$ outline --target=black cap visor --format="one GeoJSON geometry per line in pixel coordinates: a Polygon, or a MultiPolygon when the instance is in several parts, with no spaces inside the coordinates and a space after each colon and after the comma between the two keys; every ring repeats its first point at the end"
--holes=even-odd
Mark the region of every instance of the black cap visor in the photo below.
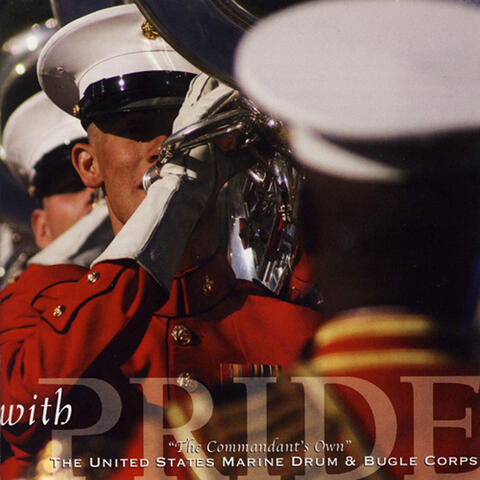
{"type": "Polygon", "coordinates": [[[195,75],[191,73],[170,71],[154,71],[152,72],[138,72],[101,80],[89,86],[80,102],[78,115],[85,129],[96,118],[118,113],[128,113],[141,111],[179,108],[183,102],[191,81],[195,75]]]}

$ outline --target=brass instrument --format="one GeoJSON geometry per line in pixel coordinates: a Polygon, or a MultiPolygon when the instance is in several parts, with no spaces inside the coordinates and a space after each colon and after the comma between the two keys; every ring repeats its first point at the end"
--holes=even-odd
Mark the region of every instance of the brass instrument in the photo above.
{"type": "Polygon", "coordinates": [[[298,252],[297,227],[299,204],[299,191],[304,179],[291,162],[290,151],[285,140],[285,130],[283,124],[262,113],[253,103],[235,93],[206,118],[171,135],[164,143],[160,152],[161,162],[149,169],[144,176],[143,183],[145,190],[161,175],[161,165],[169,161],[176,152],[187,153],[194,148],[219,138],[236,135],[239,149],[247,148],[256,161],[255,165],[243,173],[234,177],[221,192],[219,210],[223,212],[223,218],[228,225],[225,242],[225,250],[237,277],[259,282],[276,294],[280,295],[289,279],[298,252]]]}
{"type": "Polygon", "coordinates": [[[239,41],[247,29],[261,18],[273,12],[308,0],[154,0],[134,0],[137,5],[147,19],[167,42],[178,52],[194,65],[204,72],[208,73],[231,86],[235,85],[233,74],[233,59],[235,50],[239,41]]]}
{"type": "MultiPolygon", "coordinates": [[[[299,193],[304,179],[292,162],[284,127],[281,123],[262,113],[252,102],[236,93],[207,118],[173,134],[163,145],[161,156],[166,162],[175,150],[187,152],[197,146],[213,140],[235,134],[239,139],[241,148],[247,148],[257,161],[254,167],[230,180],[218,197],[217,207],[224,230],[225,250],[237,277],[260,282],[273,292],[283,297],[300,249],[298,238],[299,193]]],[[[162,0],[134,0],[137,5],[150,23],[172,47],[201,70],[234,87],[233,60],[236,47],[244,32],[260,18],[272,12],[306,0],[178,0],[166,2],[162,0]]],[[[146,185],[160,175],[161,165],[156,165],[147,174],[146,185]]]]}

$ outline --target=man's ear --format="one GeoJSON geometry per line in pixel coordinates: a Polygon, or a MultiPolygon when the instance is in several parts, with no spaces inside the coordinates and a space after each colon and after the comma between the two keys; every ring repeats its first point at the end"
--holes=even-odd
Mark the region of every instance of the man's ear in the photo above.
{"type": "Polygon", "coordinates": [[[92,145],[84,143],[76,143],[72,149],[72,161],[75,168],[82,180],[85,186],[95,188],[102,186],[103,182],[103,178],[99,170],[92,145]]]}
{"type": "Polygon", "coordinates": [[[53,240],[53,236],[48,224],[46,217],[46,212],[42,209],[35,209],[32,213],[31,221],[36,245],[41,249],[47,247],[53,240]]]}

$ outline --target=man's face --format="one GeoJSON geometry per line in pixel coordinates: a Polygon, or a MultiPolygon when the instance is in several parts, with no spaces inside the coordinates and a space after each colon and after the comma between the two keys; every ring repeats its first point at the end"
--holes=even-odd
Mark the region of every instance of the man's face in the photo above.
{"type": "Polygon", "coordinates": [[[44,209],[46,213],[47,220],[54,238],[58,237],[62,233],[75,224],[78,220],[91,211],[95,195],[95,189],[86,188],[78,192],[57,194],[44,198],[43,203],[44,209]]]}
{"type": "Polygon", "coordinates": [[[76,223],[78,220],[91,211],[95,196],[95,189],[89,188],[85,188],[77,192],[55,194],[42,199],[43,208],[34,210],[32,217],[32,224],[34,231],[36,243],[39,248],[44,248],[60,235],[76,223]]]}
{"type": "Polygon", "coordinates": [[[148,112],[118,114],[99,119],[89,126],[88,132],[94,159],[104,187],[111,211],[121,225],[125,223],[146,196],[142,183],[142,178],[147,169],[159,159],[158,153],[161,146],[171,132],[171,126],[176,115],[176,111],[152,111],[148,112]]]}

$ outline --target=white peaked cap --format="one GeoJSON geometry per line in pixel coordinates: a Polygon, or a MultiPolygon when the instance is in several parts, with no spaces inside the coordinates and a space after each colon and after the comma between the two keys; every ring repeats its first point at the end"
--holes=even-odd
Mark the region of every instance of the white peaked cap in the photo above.
{"type": "Polygon", "coordinates": [[[43,92],[39,92],[20,105],[12,114],[7,121],[3,134],[3,146],[5,150],[5,160],[12,174],[26,186],[30,185],[34,176],[36,164],[41,160],[43,156],[61,145],[68,145],[74,141],[87,136],[78,119],[66,114],[52,103],[43,92]]]}
{"type": "Polygon", "coordinates": [[[480,8],[456,2],[419,0],[395,2],[376,0],[349,0],[351,1],[311,2],[286,9],[259,22],[243,39],[237,52],[235,71],[236,78],[244,93],[270,114],[284,121],[291,127],[293,148],[301,159],[322,170],[337,170],[340,175],[357,167],[361,178],[396,176],[395,170],[380,164],[382,171],[374,172],[376,166],[360,155],[347,155],[337,146],[343,142],[377,142],[418,139],[426,136],[472,130],[480,128],[480,8]]]}
{"type": "Polygon", "coordinates": [[[83,95],[88,86],[101,80],[137,72],[152,71],[173,71],[199,73],[197,69],[181,56],[160,37],[150,39],[142,33],[142,25],[145,19],[135,5],[129,4],[102,9],[75,20],[62,28],[50,39],[43,49],[38,62],[37,69],[40,85],[55,104],[71,115],[74,107],[83,95]]]}

